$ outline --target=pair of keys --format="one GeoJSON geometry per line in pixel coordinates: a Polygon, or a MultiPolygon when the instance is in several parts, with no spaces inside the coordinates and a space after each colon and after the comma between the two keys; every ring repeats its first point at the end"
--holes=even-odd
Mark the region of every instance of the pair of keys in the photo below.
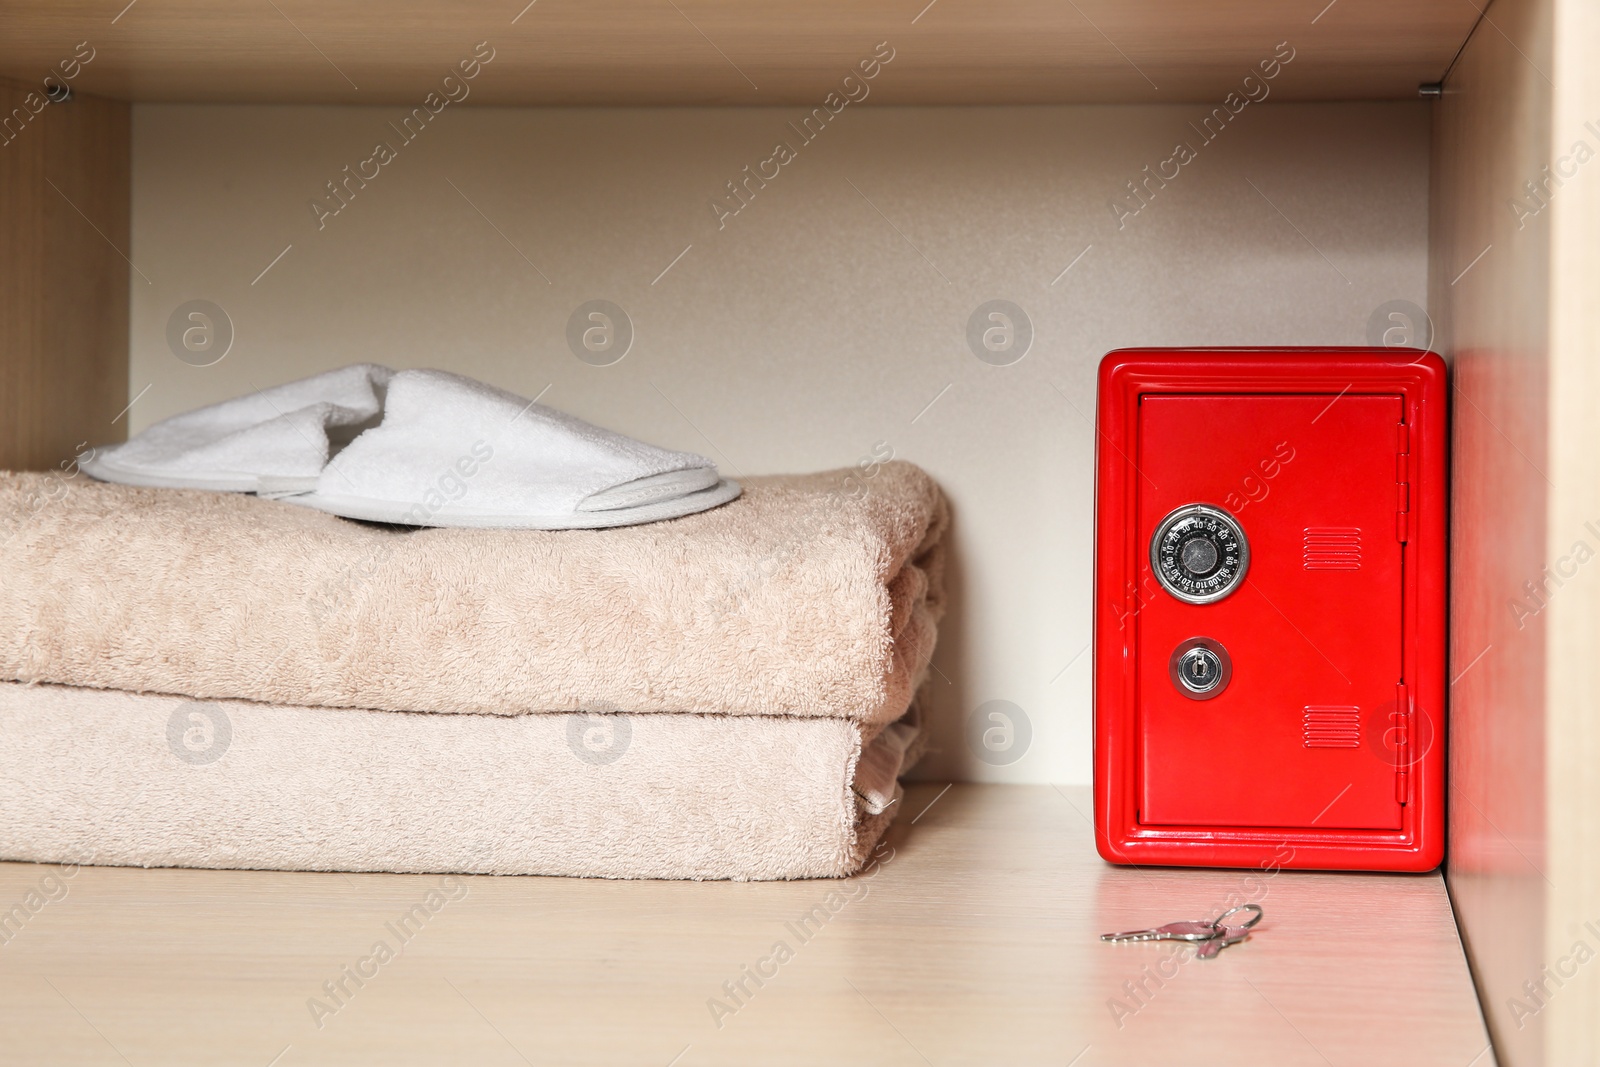
{"type": "Polygon", "coordinates": [[[1136,942],[1169,940],[1201,943],[1196,953],[1198,959],[1214,959],[1223,948],[1245,939],[1265,914],[1260,905],[1249,903],[1229,910],[1213,920],[1181,921],[1154,928],[1101,935],[1101,940],[1109,942],[1136,942]],[[1243,913],[1250,913],[1248,918],[1243,917],[1243,913]]]}

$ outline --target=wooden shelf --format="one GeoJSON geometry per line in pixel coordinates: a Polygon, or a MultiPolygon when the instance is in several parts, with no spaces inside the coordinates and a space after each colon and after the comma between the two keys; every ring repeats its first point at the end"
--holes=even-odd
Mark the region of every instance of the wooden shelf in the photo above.
{"type": "MultiPolygon", "coordinates": [[[[913,786],[871,873],[848,881],[701,883],[483,877],[462,879],[390,962],[360,965],[370,976],[358,987],[342,973],[397,936],[389,926],[441,884],[440,877],[80,868],[0,947],[0,1045],[18,1062],[209,1064],[486,1063],[796,1064],[1233,1064],[1491,1067],[1493,1059],[1440,876],[1111,868],[1093,853],[1087,787],[913,786]],[[1212,913],[1237,894],[1264,904],[1260,931],[1214,960],[1163,964],[1175,946],[1102,944],[1099,932],[1212,913]],[[759,965],[769,977],[737,1001],[723,988],[759,965]],[[797,933],[790,927],[819,905],[827,919],[797,933]],[[323,984],[342,980],[349,995],[331,999],[323,984]],[[793,956],[765,964],[783,940],[793,956]]],[[[0,908],[24,899],[55,867],[0,863],[0,908]]]]}
{"type": "Polygon", "coordinates": [[[30,90],[0,83],[0,116],[31,115],[20,127],[13,118],[0,146],[0,468],[70,471],[73,458],[88,443],[120,440],[127,426],[119,416],[127,404],[129,301],[127,249],[130,241],[130,108],[124,103],[86,97],[62,106],[29,104],[30,90]]]}
{"type": "Polygon", "coordinates": [[[121,0],[15,0],[0,7],[0,75],[37,84],[83,40],[95,54],[72,81],[78,91],[134,101],[264,102],[416,105],[481,40],[494,50],[494,60],[472,84],[468,103],[506,105],[631,104],[816,105],[885,40],[896,57],[870,85],[872,101],[891,104],[1220,103],[1282,41],[1295,51],[1295,61],[1271,87],[1279,100],[1414,98],[1419,83],[1438,81],[1479,16],[1466,0],[1001,0],[823,0],[813,3],[724,0],[548,0],[500,2],[297,0],[236,4],[207,0],[137,0],[119,11],[121,0]]]}

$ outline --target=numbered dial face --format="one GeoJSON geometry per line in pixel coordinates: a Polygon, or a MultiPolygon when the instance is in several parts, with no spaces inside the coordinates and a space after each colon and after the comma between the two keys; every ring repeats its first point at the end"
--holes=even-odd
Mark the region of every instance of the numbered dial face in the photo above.
{"type": "Polygon", "coordinates": [[[1162,520],[1152,537],[1150,549],[1151,565],[1160,584],[1177,599],[1194,604],[1210,603],[1226,597],[1236,589],[1245,575],[1249,562],[1248,542],[1237,520],[1221,509],[1202,504],[1192,504],[1175,510],[1162,520]]]}

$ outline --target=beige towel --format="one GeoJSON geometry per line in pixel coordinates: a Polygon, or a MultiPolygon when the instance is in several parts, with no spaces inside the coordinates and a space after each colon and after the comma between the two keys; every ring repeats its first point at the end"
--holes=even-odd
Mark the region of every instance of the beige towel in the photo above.
{"type": "Polygon", "coordinates": [[[898,799],[893,769],[872,783],[856,778],[863,728],[840,719],[689,715],[434,715],[180,699],[103,690],[0,684],[0,860],[218,868],[526,874],[743,880],[843,876],[858,869],[900,805],[875,813],[855,795],[890,791],[898,799]]]}
{"type": "Polygon", "coordinates": [[[300,705],[495,714],[584,709],[843,718],[879,726],[902,715],[927,667],[940,614],[944,501],[930,478],[909,463],[893,462],[827,474],[749,479],[744,497],[719,509],[667,522],[615,530],[551,532],[380,527],[250,496],[108,485],[54,474],[0,474],[0,679],[300,705]]]}

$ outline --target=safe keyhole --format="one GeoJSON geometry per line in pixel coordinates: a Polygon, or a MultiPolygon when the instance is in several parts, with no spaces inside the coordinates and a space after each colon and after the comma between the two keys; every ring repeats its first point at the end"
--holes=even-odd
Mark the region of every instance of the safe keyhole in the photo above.
{"type": "Polygon", "coordinates": [[[1221,675],[1221,664],[1215,653],[1206,648],[1195,648],[1184,654],[1180,664],[1180,672],[1183,683],[1191,692],[1200,693],[1208,692],[1219,684],[1221,675]]]}
{"type": "Polygon", "coordinates": [[[1178,645],[1171,659],[1169,672],[1175,685],[1183,695],[1199,700],[1209,699],[1219,694],[1231,678],[1231,660],[1221,644],[1209,638],[1192,638],[1178,645]]]}

